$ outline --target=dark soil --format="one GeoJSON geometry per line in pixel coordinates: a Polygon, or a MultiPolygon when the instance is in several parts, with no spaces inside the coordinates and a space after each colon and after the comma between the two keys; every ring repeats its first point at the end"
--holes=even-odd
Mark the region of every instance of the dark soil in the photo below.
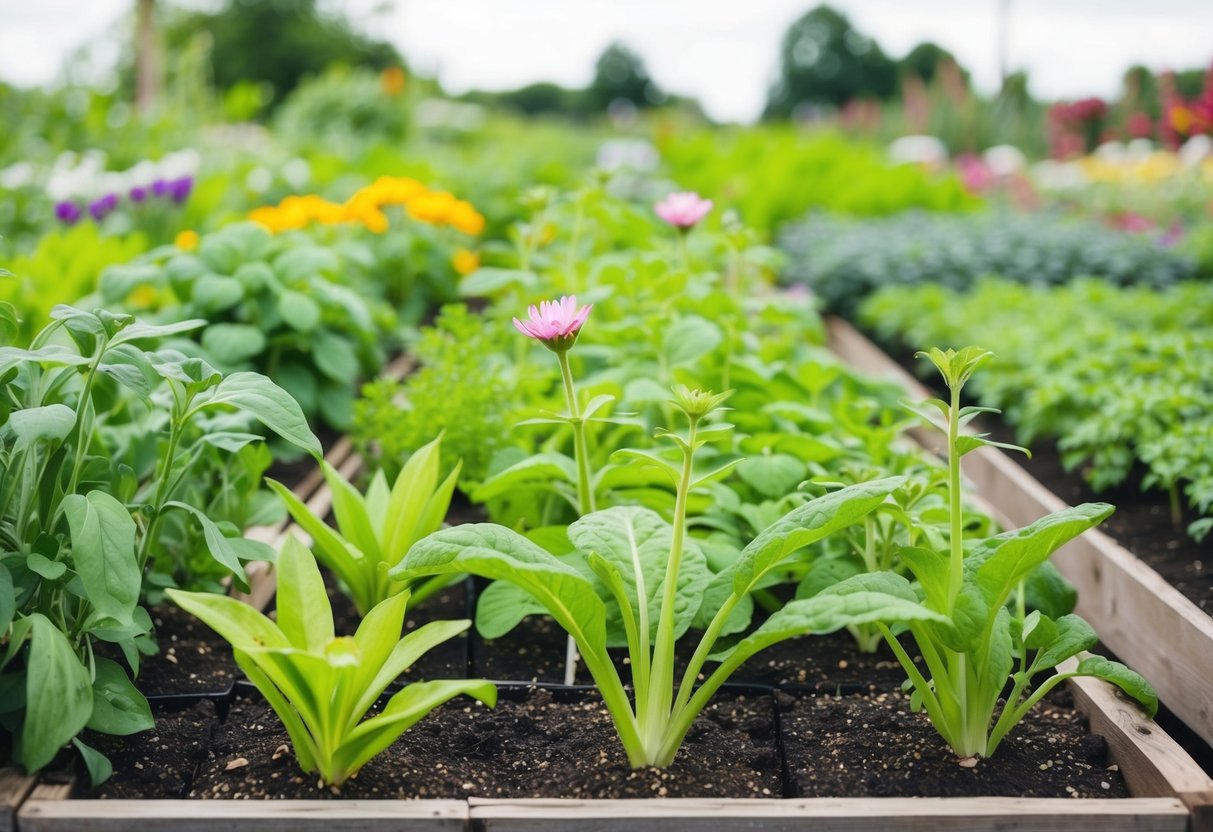
{"type": "Polygon", "coordinates": [[[1063,693],[1046,698],[1002,741],[993,758],[977,760],[974,767],[963,767],[923,713],[913,714],[900,693],[861,696],[796,698],[781,692],[778,696],[790,788],[792,797],[991,796],[1114,798],[1129,797],[1119,770],[1108,763],[1106,742],[1100,736],[1089,734],[1084,720],[1063,693]]]}
{"type": "Polygon", "coordinates": [[[526,618],[514,629],[498,639],[486,640],[478,634],[473,626],[469,641],[471,678],[485,678],[505,681],[563,683],[565,678],[565,665],[567,634],[549,615],[533,615],[526,618]]]}
{"type": "MultiPolygon", "coordinates": [[[[468,667],[468,635],[464,633],[438,645],[424,655],[402,675],[401,680],[412,681],[424,679],[467,679],[468,667]]],[[[409,632],[432,621],[465,619],[469,617],[466,581],[461,581],[436,593],[414,608],[410,608],[406,616],[404,633],[409,632]]],[[[337,588],[335,579],[325,570],[326,585],[333,612],[335,634],[340,635],[354,635],[361,621],[354,603],[337,588]]]]}
{"type": "MultiPolygon", "coordinates": [[[[113,776],[94,792],[84,791],[78,796],[105,799],[164,798],[183,798],[193,780],[197,766],[201,763],[219,720],[215,702],[204,699],[184,709],[160,706],[153,708],[156,724],[152,730],[130,737],[118,737],[85,732],[84,741],[108,756],[113,766],[113,776]]],[[[87,776],[80,776],[76,782],[82,787],[87,785],[87,776]]]]}
{"type": "Polygon", "coordinates": [[[188,796],[198,798],[269,799],[304,798],[368,798],[561,797],[594,798],[703,796],[720,797],[780,797],[782,790],[772,697],[719,696],[693,728],[674,765],[664,770],[630,768],[605,709],[595,693],[507,688],[494,711],[462,698],[431,713],[337,792],[298,770],[286,734],[270,709],[258,700],[236,700],[225,724],[220,727],[188,796]]]}
{"type": "Polygon", "coordinates": [[[192,615],[170,603],[150,609],[159,650],[155,655],[141,657],[140,670],[136,683],[140,691],[148,696],[191,693],[216,694],[227,692],[240,675],[229,644],[192,615]]]}

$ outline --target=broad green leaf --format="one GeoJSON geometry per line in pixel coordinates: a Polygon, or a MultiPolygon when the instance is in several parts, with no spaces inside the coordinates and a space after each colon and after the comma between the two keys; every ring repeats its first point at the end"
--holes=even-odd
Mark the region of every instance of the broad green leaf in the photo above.
{"type": "Polygon", "coordinates": [[[534,272],[528,271],[484,267],[463,278],[459,283],[459,292],[461,297],[490,297],[506,288],[517,287],[529,290],[537,285],[539,278],[534,272]]]}
{"type": "Polygon", "coordinates": [[[245,286],[235,278],[211,274],[200,276],[194,283],[192,294],[192,301],[198,307],[196,312],[210,316],[227,310],[240,303],[245,295],[245,286]]]}
{"type": "Polygon", "coordinates": [[[898,558],[910,571],[923,589],[928,604],[934,609],[943,611],[948,609],[949,580],[950,560],[948,554],[921,547],[904,547],[899,550],[898,558]]]}
{"type": "Polygon", "coordinates": [[[138,600],[142,577],[135,551],[136,526],[127,509],[113,497],[101,491],[91,491],[86,496],[70,495],[64,498],[62,506],[70,528],[72,544],[72,561],[89,600],[98,612],[120,622],[128,622],[138,600]]]}
{"type": "Polygon", "coordinates": [[[737,472],[740,477],[762,495],[769,498],[780,498],[796,490],[797,486],[807,475],[806,466],[800,460],[787,454],[775,453],[765,453],[760,455],[747,458],[738,464],[737,472]]]}
{"type": "Polygon", "coordinates": [[[492,524],[466,524],[439,531],[416,543],[401,564],[390,571],[391,577],[402,580],[428,575],[466,572],[488,578],[509,580],[528,590],[575,639],[585,655],[591,651],[597,651],[595,658],[605,661],[606,622],[605,609],[591,582],[572,568],[518,534],[506,528],[492,524]]]}
{"type": "Polygon", "coordinates": [[[318,369],[331,380],[347,385],[357,380],[361,373],[361,366],[355,346],[351,341],[323,328],[312,336],[312,357],[318,369]]]}
{"type": "Polygon", "coordinates": [[[316,329],[321,319],[321,310],[318,304],[310,297],[298,291],[287,289],[282,292],[278,299],[278,311],[284,322],[293,329],[300,332],[310,332],[316,329]]]}
{"type": "MultiPolygon", "coordinates": [[[[368,670],[373,674],[373,679],[364,691],[355,709],[364,714],[387,686],[393,682],[406,670],[418,661],[423,655],[436,646],[465,632],[472,623],[465,619],[430,622],[408,633],[395,644],[388,657],[381,666],[369,665],[368,670]]],[[[383,602],[380,606],[395,602],[400,595],[383,602]]],[[[399,632],[399,628],[388,627],[389,631],[399,632]]]]}
{"type": "Polygon", "coordinates": [[[827,634],[849,626],[881,622],[889,625],[907,621],[947,622],[944,616],[906,598],[877,591],[860,590],[851,592],[823,592],[812,598],[792,601],[770,617],[753,633],[741,641],[724,658],[730,666],[737,666],[754,654],[780,641],[804,634],[827,634]]]}
{"type": "Polygon", "coordinates": [[[297,649],[314,651],[321,650],[327,642],[334,638],[332,610],[322,577],[312,554],[293,534],[288,534],[279,553],[278,564],[279,575],[277,583],[277,623],[280,630],[297,649]]]}
{"type": "Polygon", "coordinates": [[[87,728],[107,734],[125,736],[154,728],[154,722],[148,701],[135,687],[123,668],[113,660],[97,657],[95,661],[95,677],[93,683],[93,710],[87,724],[87,728]]]}
{"type": "Polygon", "coordinates": [[[233,406],[257,419],[284,439],[316,456],[322,455],[322,446],[309,428],[305,417],[297,402],[265,376],[251,372],[238,372],[225,377],[213,390],[207,406],[222,404],[233,406]]]}
{"type": "MultiPolygon", "coordinates": [[[[441,436],[417,449],[401,469],[392,487],[383,524],[384,553],[391,567],[397,564],[418,537],[419,523],[438,480],[441,436]]],[[[421,534],[426,534],[434,529],[427,529],[421,534]]]]}
{"type": "Polygon", "coordinates": [[[46,406],[15,410],[9,416],[9,424],[17,438],[19,444],[25,446],[31,445],[40,440],[61,441],[70,434],[76,422],[76,412],[68,406],[56,403],[46,406]]]}
{"type": "Polygon", "coordinates": [[[247,589],[247,581],[241,560],[260,560],[272,562],[276,556],[272,547],[258,541],[241,538],[230,538],[224,535],[221,529],[202,511],[183,502],[170,501],[165,504],[166,509],[180,509],[192,515],[202,528],[207,548],[214,559],[229,570],[238,584],[247,589]]]}
{"type": "Polygon", "coordinates": [[[1051,642],[1038,651],[1031,665],[1033,673],[1051,669],[1067,659],[1093,647],[1099,639],[1096,633],[1086,621],[1077,615],[1069,614],[1054,621],[1056,634],[1051,642]]]}
{"type": "Polygon", "coordinates": [[[1152,718],[1158,713],[1158,696],[1152,687],[1144,678],[1121,663],[1112,661],[1100,656],[1088,656],[1079,662],[1076,671],[1079,675],[1095,676],[1115,685],[1142,705],[1147,715],[1152,718]]]}
{"type": "Polygon", "coordinates": [[[576,462],[572,459],[560,453],[544,453],[531,456],[490,477],[473,491],[473,499],[478,502],[484,502],[509,493],[517,488],[532,485],[537,482],[546,483],[556,480],[571,483],[577,482],[576,462]]]}
{"type": "Polygon", "coordinates": [[[815,560],[797,586],[795,597],[799,599],[811,598],[823,591],[845,580],[853,577],[863,572],[863,564],[853,557],[823,557],[815,560]]]}
{"type": "Polygon", "coordinates": [[[79,737],[74,737],[71,744],[78,750],[89,774],[91,788],[95,788],[109,779],[113,774],[112,763],[105,755],[83,742],[79,737]]]}
{"type": "MultiPolygon", "coordinates": [[[[650,640],[656,637],[656,625],[661,613],[666,571],[673,535],[673,527],[652,510],[635,506],[618,506],[587,515],[570,525],[567,532],[571,541],[585,556],[593,553],[611,562],[617,568],[632,609],[638,617],[641,608],[647,609],[650,640]]],[[[674,612],[675,638],[681,637],[691,625],[703,599],[703,592],[711,578],[704,555],[693,541],[686,539],[679,570],[674,612]]],[[[609,645],[622,647],[626,642],[618,604],[610,603],[607,610],[609,645]]],[[[602,594],[610,596],[604,587],[602,594]]]]}
{"type": "Polygon", "coordinates": [[[1057,619],[1073,611],[1077,601],[1077,590],[1060,572],[1051,561],[1046,561],[1029,573],[1025,581],[1025,598],[1028,608],[1038,610],[1053,619],[1057,619]]]}
{"type": "Polygon", "coordinates": [[[665,329],[663,340],[663,349],[668,366],[676,366],[690,364],[716,349],[723,340],[723,333],[717,325],[699,316],[687,315],[676,320],[665,329]]]}
{"type": "Polygon", "coordinates": [[[93,708],[93,694],[89,672],[80,662],[66,636],[46,616],[36,613],[28,617],[31,624],[26,676],[26,710],[21,737],[21,763],[28,772],[36,772],[51,762],[60,749],[85,727],[93,708]]]}
{"type": "Polygon", "coordinates": [[[16,612],[16,597],[12,575],[4,563],[0,561],[0,633],[8,633],[9,626],[12,622],[16,612]]]}
{"type": "Polygon", "coordinates": [[[198,618],[237,649],[278,648],[285,649],[291,647],[291,642],[270,619],[249,605],[232,597],[210,593],[191,592],[170,588],[165,591],[172,601],[186,611],[198,618]]]}
{"type": "Polygon", "coordinates": [[[1046,561],[1058,548],[1108,517],[1115,509],[1106,503],[1088,503],[1051,514],[1023,528],[991,538],[974,547],[967,559],[970,570],[975,570],[976,580],[991,606],[999,606],[1021,578],[1046,561]]]}
{"type": "Polygon", "coordinates": [[[204,319],[190,319],[167,324],[147,324],[139,322],[132,323],[124,328],[111,339],[110,346],[114,347],[121,344],[150,339],[161,339],[190,332],[202,328],[208,324],[204,319]]]}
{"type": "Polygon", "coordinates": [[[796,551],[855,523],[873,510],[904,482],[903,477],[891,477],[850,486],[815,499],[793,510],[757,536],[741,553],[733,568],[720,576],[731,577],[733,592],[739,596],[750,593],[767,573],[796,551]]]}
{"type": "Polygon", "coordinates": [[[219,365],[229,368],[241,366],[263,352],[267,344],[266,337],[259,327],[247,324],[225,323],[217,323],[207,328],[202,335],[201,342],[208,355],[219,365]]]}
{"type": "Polygon", "coordinates": [[[477,632],[484,638],[490,640],[499,638],[512,630],[527,616],[544,613],[546,608],[526,590],[506,580],[496,580],[476,597],[475,624],[477,632]]]}

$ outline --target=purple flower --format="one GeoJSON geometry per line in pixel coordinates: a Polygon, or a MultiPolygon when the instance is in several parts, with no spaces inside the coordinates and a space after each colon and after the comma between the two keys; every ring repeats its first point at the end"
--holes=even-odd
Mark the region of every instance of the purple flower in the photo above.
{"type": "Polygon", "coordinates": [[[81,218],[82,214],[81,208],[75,202],[69,201],[61,201],[55,205],[55,215],[57,219],[67,225],[73,225],[81,218]]]}
{"type": "Polygon", "coordinates": [[[192,190],[194,182],[192,176],[186,176],[175,180],[170,183],[169,193],[174,202],[178,204],[185,202],[188,198],[192,190]]]}
{"type": "Polygon", "coordinates": [[[108,193],[90,203],[88,210],[93,219],[98,222],[102,220],[116,209],[118,205],[118,198],[116,194],[112,193],[108,193]]]}
{"type": "Polygon", "coordinates": [[[163,179],[157,179],[152,184],[151,189],[154,196],[161,197],[168,195],[170,187],[170,182],[163,179]]]}
{"type": "Polygon", "coordinates": [[[144,186],[135,186],[130,189],[129,195],[131,200],[136,203],[142,203],[148,198],[148,188],[144,186]]]}

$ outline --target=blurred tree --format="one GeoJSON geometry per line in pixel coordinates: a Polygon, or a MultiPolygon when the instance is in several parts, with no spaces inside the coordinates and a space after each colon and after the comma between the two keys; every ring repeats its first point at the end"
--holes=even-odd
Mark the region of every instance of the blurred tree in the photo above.
{"type": "Polygon", "coordinates": [[[780,53],[780,77],[770,91],[763,118],[788,118],[803,106],[823,105],[838,107],[858,97],[888,98],[896,92],[896,63],[886,55],[875,41],[856,30],[844,14],[827,5],[820,5],[795,21],[784,35],[780,53]]]}
{"type": "Polygon", "coordinates": [[[950,61],[958,67],[963,78],[967,84],[971,75],[962,67],[954,55],[949,51],[935,43],[928,41],[917,44],[898,64],[903,78],[913,74],[929,85],[935,78],[941,65],[950,61]]]}
{"type": "Polygon", "coordinates": [[[158,37],[155,26],[155,0],[137,0],[136,11],[135,54],[136,65],[135,100],[137,109],[142,113],[148,112],[154,105],[159,94],[160,82],[160,65],[158,37]]]}
{"type": "Polygon", "coordinates": [[[664,103],[665,96],[651,79],[640,57],[624,44],[616,42],[609,45],[596,62],[594,78],[586,92],[589,105],[596,111],[605,111],[614,101],[626,101],[640,109],[654,107],[664,103]]]}
{"type": "Polygon", "coordinates": [[[275,102],[279,102],[307,76],[320,74],[332,64],[375,69],[403,65],[403,59],[393,45],[361,35],[342,17],[321,12],[315,0],[226,0],[226,4],[217,11],[182,10],[165,26],[165,44],[172,53],[185,48],[200,35],[210,39],[213,82],[218,89],[224,90],[240,82],[262,82],[271,85],[275,102]]]}

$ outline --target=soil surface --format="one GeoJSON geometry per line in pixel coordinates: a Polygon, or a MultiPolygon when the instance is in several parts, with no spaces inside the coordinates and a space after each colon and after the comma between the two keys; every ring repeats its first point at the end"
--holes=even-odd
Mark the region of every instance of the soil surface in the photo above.
{"type": "Polygon", "coordinates": [[[147,696],[177,694],[218,694],[227,692],[241,675],[233,657],[230,645],[194,616],[170,603],[150,609],[159,650],[155,655],[141,657],[139,674],[135,684],[147,696]]]}
{"type": "Polygon", "coordinates": [[[77,796],[104,799],[152,798],[184,798],[210,743],[211,732],[216,729],[219,721],[215,701],[204,699],[183,710],[160,706],[153,707],[156,724],[152,730],[129,737],[118,737],[87,732],[83,736],[84,741],[108,756],[113,766],[113,776],[94,792],[87,793],[87,775],[82,771],[76,781],[82,792],[77,796]]]}
{"type": "Polygon", "coordinates": [[[1002,742],[993,756],[967,768],[947,746],[923,713],[911,713],[907,700],[898,693],[869,696],[822,696],[798,698],[780,692],[778,699],[791,797],[884,796],[1002,796],[1104,798],[1128,798],[1128,791],[1117,768],[1109,765],[1104,738],[1088,733],[1085,720],[1073,707],[1064,693],[1045,698],[1002,742]]]}
{"type": "Polygon", "coordinates": [[[564,797],[595,798],[704,796],[717,797],[780,797],[782,787],[772,698],[720,695],[693,727],[675,763],[665,770],[630,768],[605,709],[596,693],[507,688],[493,711],[463,697],[431,713],[337,792],[298,770],[285,732],[272,712],[261,700],[236,700],[226,722],[218,729],[188,796],[196,798],[269,799],[304,798],[369,798],[564,797]]]}

